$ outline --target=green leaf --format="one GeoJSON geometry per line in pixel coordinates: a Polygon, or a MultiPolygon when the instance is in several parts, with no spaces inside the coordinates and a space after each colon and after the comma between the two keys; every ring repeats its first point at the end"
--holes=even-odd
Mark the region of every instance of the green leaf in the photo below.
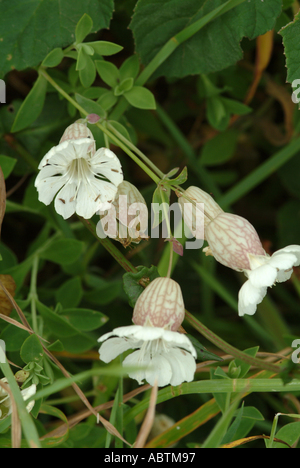
{"type": "MultiPolygon", "coordinates": [[[[184,168],[181,172],[177,177],[173,179],[169,179],[169,178],[164,181],[164,184],[171,185],[180,185],[187,181],[187,177],[188,179],[187,167],[184,167],[184,168]]],[[[168,174],[168,177],[170,177],[170,174],[168,174]]],[[[175,169],[176,171],[177,173],[177,169],[175,169]]],[[[171,173],[172,175],[172,170],[171,173]]]]}
{"type": "Polygon", "coordinates": [[[80,309],[76,308],[72,309],[70,308],[63,311],[62,317],[66,318],[70,324],[80,331],[85,332],[91,331],[97,329],[102,326],[108,321],[108,317],[101,313],[97,311],[88,309],[80,309]]]}
{"type": "Polygon", "coordinates": [[[128,298],[128,302],[133,308],[140,294],[143,292],[144,288],[143,284],[152,281],[156,278],[160,276],[156,266],[152,266],[151,268],[141,266],[137,267],[138,272],[134,273],[128,272],[123,275],[123,282],[124,290],[128,298]]]}
{"type": "Polygon", "coordinates": [[[139,72],[140,67],[139,60],[137,55],[132,55],[123,62],[119,70],[121,80],[123,80],[127,78],[131,78],[135,79],[137,76],[139,72]]]}
{"type": "Polygon", "coordinates": [[[284,51],[286,57],[287,77],[287,81],[292,84],[296,80],[295,86],[299,88],[300,68],[300,60],[298,48],[299,48],[298,41],[299,36],[300,32],[300,11],[294,16],[294,21],[289,23],[279,31],[283,39],[284,51]]]}
{"type": "Polygon", "coordinates": [[[76,24],[84,14],[89,15],[93,20],[93,32],[109,27],[114,8],[114,0],[90,0],[86,2],[67,0],[33,0],[26,2],[15,0],[1,2],[1,17],[0,32],[1,44],[0,53],[1,71],[0,75],[3,76],[12,69],[22,70],[28,67],[35,67],[54,49],[58,47],[65,47],[70,44],[74,43],[76,24]]]}
{"type": "Polygon", "coordinates": [[[5,179],[10,175],[17,161],[17,159],[8,156],[2,155],[0,155],[0,166],[2,170],[4,178],[5,179]]]}
{"type": "Polygon", "coordinates": [[[152,202],[153,218],[152,228],[156,227],[165,219],[166,215],[169,211],[170,189],[168,186],[158,185],[153,194],[152,202]]]}
{"type": "Polygon", "coordinates": [[[61,304],[63,308],[77,307],[79,304],[83,294],[82,286],[81,285],[81,281],[79,277],[74,277],[64,282],[56,292],[55,295],[57,302],[61,304]]]}
{"type": "Polygon", "coordinates": [[[112,63],[107,61],[101,60],[95,60],[95,63],[97,71],[101,79],[108,85],[113,88],[114,88],[118,85],[120,76],[118,68],[112,63]]]}
{"type": "Polygon", "coordinates": [[[11,130],[12,133],[17,132],[26,128],[30,126],[38,117],[42,111],[46,95],[47,85],[47,80],[41,75],[39,75],[28,95],[27,95],[20,108],[17,114],[11,130]]]}
{"type": "Polygon", "coordinates": [[[94,42],[85,42],[84,44],[92,47],[96,53],[100,55],[107,56],[113,55],[117,53],[123,49],[123,47],[114,43],[106,41],[96,41],[94,42]]]}
{"type": "Polygon", "coordinates": [[[134,107],[136,107],[142,109],[156,109],[156,106],[155,99],[152,93],[148,89],[141,86],[133,86],[130,90],[125,93],[124,92],[124,96],[129,103],[130,104],[134,107]]]}
{"type": "Polygon", "coordinates": [[[42,64],[42,66],[47,67],[55,67],[59,65],[64,57],[64,54],[61,48],[55,48],[49,53],[43,61],[42,64]]]}
{"type": "Polygon", "coordinates": [[[91,17],[87,14],[85,13],[81,18],[77,24],[76,27],[75,32],[76,44],[82,43],[85,38],[91,31],[93,27],[93,21],[91,17]]]}
{"type": "Polygon", "coordinates": [[[75,98],[78,103],[89,114],[94,113],[100,116],[100,117],[104,117],[107,115],[106,114],[102,107],[96,102],[81,95],[76,93],[75,98]]]}
{"type": "MultiPolygon", "coordinates": [[[[252,0],[241,3],[215,19],[189,37],[184,33],[178,38],[179,44],[175,51],[159,65],[152,78],[163,75],[169,77],[182,77],[193,74],[208,73],[224,69],[242,59],[243,55],[240,42],[243,37],[248,37],[250,40],[266,32],[274,27],[277,17],[281,12],[281,0],[273,0],[268,2],[259,0],[252,0]]],[[[233,3],[220,0],[138,0],[130,26],[133,32],[137,52],[141,58],[142,63],[147,66],[150,62],[168,41],[188,27],[200,20],[206,15],[222,5],[233,3]]]]}
{"type": "Polygon", "coordinates": [[[221,164],[231,159],[234,154],[236,147],[239,134],[238,130],[232,129],[228,129],[228,130],[218,134],[206,142],[202,149],[201,155],[199,161],[201,165],[207,165],[205,166],[221,164]]]}
{"type": "Polygon", "coordinates": [[[82,85],[86,88],[90,87],[94,83],[96,76],[96,70],[94,62],[90,57],[90,56],[86,55],[86,62],[84,68],[82,68],[79,72],[79,77],[82,85]]]}
{"type": "Polygon", "coordinates": [[[215,355],[215,354],[208,351],[207,350],[198,340],[191,335],[187,334],[185,335],[189,338],[193,345],[197,353],[197,359],[202,361],[211,360],[218,361],[222,361],[223,359],[219,356],[215,355]]]}
{"type": "Polygon", "coordinates": [[[115,96],[119,96],[127,92],[132,88],[133,84],[133,78],[130,77],[125,79],[122,82],[115,87],[114,92],[115,96]]]}
{"type": "MultiPolygon", "coordinates": [[[[282,440],[291,446],[299,439],[300,429],[300,422],[293,422],[288,424],[287,424],[278,430],[275,437],[282,440]]],[[[273,442],[272,448],[288,448],[286,445],[279,442],[273,442]]]]}
{"type": "Polygon", "coordinates": [[[83,250],[83,243],[75,239],[60,239],[53,242],[47,247],[43,250],[42,248],[39,254],[40,257],[46,260],[63,265],[66,265],[72,263],[79,258],[83,250]]]}
{"type": "Polygon", "coordinates": [[[20,353],[21,359],[27,364],[31,362],[39,362],[43,356],[44,352],[41,344],[38,338],[35,334],[32,334],[25,340],[21,348],[20,353]]]}

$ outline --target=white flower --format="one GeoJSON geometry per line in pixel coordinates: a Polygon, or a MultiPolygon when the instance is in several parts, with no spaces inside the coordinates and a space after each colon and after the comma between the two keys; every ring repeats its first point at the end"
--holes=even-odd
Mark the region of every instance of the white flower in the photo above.
{"type": "Polygon", "coordinates": [[[100,359],[105,362],[108,363],[120,354],[130,349],[138,349],[123,360],[123,366],[137,366],[142,368],[129,372],[129,377],[135,379],[141,385],[145,379],[150,385],[154,385],[155,379],[157,379],[159,388],[170,384],[176,386],[185,381],[189,382],[193,380],[194,375],[196,368],[195,357],[196,359],[196,351],[187,336],[183,334],[158,327],[152,327],[137,325],[117,328],[99,338],[98,342],[104,342],[99,349],[100,359]]]}
{"type": "Polygon", "coordinates": [[[91,132],[82,124],[73,124],[77,131],[76,135],[70,130],[71,126],[65,132],[58,146],[53,147],[43,158],[38,167],[40,171],[36,179],[35,183],[39,196],[39,200],[48,206],[55,196],[55,210],[66,219],[76,213],[86,219],[91,218],[97,211],[109,209],[116,194],[118,185],[122,182],[123,176],[120,161],[114,153],[105,147],[95,151],[95,142],[91,136],[91,132]],[[86,135],[80,139],[80,134],[86,135]],[[68,139],[69,135],[74,138],[68,139]]]}
{"type": "Polygon", "coordinates": [[[293,270],[293,266],[297,266],[300,265],[300,246],[296,245],[291,245],[277,251],[271,256],[267,255],[258,255],[248,254],[250,269],[243,270],[248,279],[241,288],[239,292],[239,302],[238,307],[240,317],[246,314],[251,315],[255,313],[257,305],[263,300],[267,292],[267,288],[272,286],[277,282],[282,282],[287,280],[291,277],[293,270]]]}
{"type": "MultiPolygon", "coordinates": [[[[6,392],[3,387],[0,386],[0,420],[5,418],[9,416],[10,415],[12,411],[12,407],[10,397],[6,392]]],[[[20,391],[25,402],[27,400],[36,393],[36,386],[37,385],[33,384],[32,385],[25,389],[20,391]]],[[[32,409],[35,403],[33,399],[26,407],[29,413],[32,409]]],[[[7,380],[6,378],[2,378],[1,381],[7,385],[8,385],[7,380]]]]}

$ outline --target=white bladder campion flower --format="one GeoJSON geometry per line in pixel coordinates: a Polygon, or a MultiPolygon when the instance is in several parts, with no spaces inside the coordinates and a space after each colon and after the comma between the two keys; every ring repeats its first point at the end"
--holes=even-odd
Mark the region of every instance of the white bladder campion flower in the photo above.
{"type": "Polygon", "coordinates": [[[55,210],[66,219],[76,213],[86,219],[91,218],[97,211],[109,209],[116,194],[118,185],[123,181],[123,176],[120,161],[114,153],[106,148],[101,148],[97,151],[91,131],[83,123],[74,123],[66,129],[58,145],[52,148],[43,158],[38,167],[40,171],[35,181],[40,201],[46,205],[50,204],[55,196],[55,210]]]}
{"type": "MultiPolygon", "coordinates": [[[[0,386],[0,420],[1,420],[7,417],[11,414],[12,410],[12,406],[10,397],[8,393],[6,392],[2,386],[0,386]]],[[[25,402],[27,400],[36,393],[36,386],[37,385],[33,384],[27,388],[21,391],[22,396],[25,402]]],[[[26,407],[29,413],[32,409],[35,403],[35,401],[31,401],[26,407]]],[[[0,379],[4,384],[8,385],[8,382],[6,378],[1,378],[3,379],[0,379]]]]}
{"type": "Polygon", "coordinates": [[[176,386],[185,381],[192,381],[196,368],[196,352],[191,342],[186,335],[176,331],[184,319],[184,305],[180,286],[170,278],[158,278],[150,283],[139,297],[134,308],[133,319],[135,325],[120,327],[100,337],[98,341],[102,343],[99,350],[100,359],[106,363],[112,360],[122,353],[130,349],[136,349],[133,353],[128,355],[123,362],[123,366],[137,367],[137,369],[129,372],[129,376],[141,384],[145,380],[153,386],[156,378],[159,388],[170,384],[176,386]]]}
{"type": "Polygon", "coordinates": [[[271,256],[265,252],[255,228],[244,218],[233,214],[222,212],[215,217],[206,227],[206,237],[209,246],[203,249],[207,255],[213,255],[217,261],[226,266],[235,270],[244,272],[248,279],[240,289],[238,299],[238,311],[240,316],[246,315],[253,315],[257,309],[257,304],[261,303],[267,292],[267,288],[272,286],[279,282],[285,281],[291,277],[293,271],[293,267],[300,265],[300,246],[296,245],[289,246],[277,251],[271,256]]]}

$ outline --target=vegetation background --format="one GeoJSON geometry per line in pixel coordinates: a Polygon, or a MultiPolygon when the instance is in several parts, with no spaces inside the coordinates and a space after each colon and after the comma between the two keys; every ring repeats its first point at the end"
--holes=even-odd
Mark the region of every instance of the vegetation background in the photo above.
{"type": "MultiPolygon", "coordinates": [[[[187,179],[182,180],[183,189],[193,184],[210,193],[224,209],[247,218],[255,227],[268,253],[300,241],[300,216],[300,124],[298,104],[292,101],[293,80],[300,78],[298,49],[299,5],[297,0],[208,0],[144,0],[36,1],[0,0],[0,76],[6,83],[6,103],[0,104],[0,164],[3,174],[0,190],[1,253],[0,278],[9,294],[1,293],[0,339],[5,341],[9,364],[0,364],[3,376],[8,379],[18,411],[0,422],[0,446],[80,447],[125,447],[139,443],[146,447],[175,447],[180,448],[235,446],[248,448],[297,446],[300,435],[300,384],[297,367],[290,359],[293,340],[300,337],[299,317],[300,273],[296,267],[292,279],[271,289],[253,317],[237,317],[237,294],[245,276],[225,268],[199,250],[184,250],[183,257],[174,253],[172,277],[182,288],[187,314],[183,328],[200,343],[198,367],[194,382],[158,390],[157,400],[148,385],[139,387],[122,372],[119,361],[110,366],[99,362],[96,338],[115,327],[131,324],[133,298],[140,292],[139,279],[167,274],[170,246],[162,237],[124,247],[116,242],[99,242],[93,231],[96,215],[89,225],[75,216],[65,222],[52,206],[40,204],[34,184],[39,161],[52,146],[56,146],[65,128],[76,120],[94,112],[101,117],[99,125],[90,125],[99,147],[108,143],[121,160],[125,178],[139,188],[149,208],[157,185],[141,164],[141,152],[164,174],[177,167],[179,174],[187,168],[187,179]],[[20,367],[31,374],[25,386],[37,381],[38,387],[34,409],[28,416],[13,377],[20,367]],[[148,435],[150,427],[141,425],[156,400],[156,414],[163,414],[174,420],[162,435],[148,435]],[[95,407],[104,419],[96,424],[95,407]],[[138,156],[133,160],[131,150],[138,156]]],[[[170,191],[170,202],[176,201],[174,190],[170,191]]]]}

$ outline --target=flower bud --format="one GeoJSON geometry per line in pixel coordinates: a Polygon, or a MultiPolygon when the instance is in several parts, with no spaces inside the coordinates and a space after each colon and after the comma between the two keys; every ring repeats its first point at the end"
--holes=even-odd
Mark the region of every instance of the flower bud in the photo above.
{"type": "MultiPolygon", "coordinates": [[[[5,293],[1,286],[0,287],[0,312],[4,315],[9,316],[13,308],[13,306],[8,298],[5,293]]],[[[14,279],[9,275],[0,274],[0,279],[2,283],[10,294],[13,297],[15,293],[16,285],[14,279]]]]}
{"type": "Polygon", "coordinates": [[[206,227],[206,238],[210,247],[203,249],[207,255],[213,255],[217,261],[226,266],[235,270],[240,271],[251,269],[249,255],[260,255],[265,256],[266,254],[256,231],[252,225],[244,218],[230,213],[223,212],[213,219],[206,227]]]}
{"type": "Polygon", "coordinates": [[[223,211],[210,195],[196,186],[190,186],[185,192],[184,196],[180,196],[178,200],[186,225],[188,226],[194,236],[198,239],[205,239],[205,230],[210,221],[223,212],[223,211]],[[203,222],[204,224],[204,234],[203,231],[203,222]],[[195,204],[191,202],[191,200],[195,202],[195,204]]]}
{"type": "Polygon", "coordinates": [[[85,138],[90,138],[91,140],[91,146],[89,147],[89,151],[91,151],[92,155],[95,153],[96,149],[95,143],[93,135],[91,131],[85,124],[76,122],[66,128],[61,138],[59,143],[61,143],[67,140],[75,140],[85,138]]]}
{"type": "Polygon", "coordinates": [[[173,331],[177,331],[184,318],[185,312],[185,308],[181,289],[178,283],[169,278],[163,277],[159,277],[152,281],[145,289],[139,297],[134,308],[132,319],[135,325],[158,327],[173,331]]]}
{"type": "MultiPolygon", "coordinates": [[[[148,237],[145,233],[148,227],[148,209],[145,201],[142,195],[136,187],[127,181],[123,181],[118,187],[118,191],[110,209],[104,214],[100,213],[100,221],[103,231],[107,236],[115,239],[120,242],[126,247],[132,242],[134,243],[138,243],[143,239],[148,239],[148,237]]],[[[97,233],[101,238],[100,230],[100,226],[97,225],[97,233]]]]}

